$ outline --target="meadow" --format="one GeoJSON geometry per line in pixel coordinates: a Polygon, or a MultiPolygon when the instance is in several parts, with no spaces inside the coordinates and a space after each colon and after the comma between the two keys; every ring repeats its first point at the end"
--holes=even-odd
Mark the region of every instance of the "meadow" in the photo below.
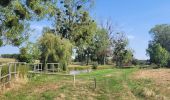
{"type": "Polygon", "coordinates": [[[70,75],[71,76],[59,75],[43,75],[45,74],[32,75],[32,77],[28,78],[27,82],[24,83],[24,85],[22,81],[20,86],[18,86],[21,83],[17,83],[17,88],[13,88],[1,94],[0,97],[1,100],[169,100],[170,98],[169,94],[170,92],[170,83],[169,85],[170,77],[170,70],[168,69],[149,69],[129,68],[123,69],[117,68],[113,68],[111,69],[95,70],[89,73],[85,73],[77,75],[76,74],[75,81],[75,85],[74,82],[74,77],[70,75]],[[93,79],[96,79],[96,88],[95,85],[95,80],[93,79]]]}

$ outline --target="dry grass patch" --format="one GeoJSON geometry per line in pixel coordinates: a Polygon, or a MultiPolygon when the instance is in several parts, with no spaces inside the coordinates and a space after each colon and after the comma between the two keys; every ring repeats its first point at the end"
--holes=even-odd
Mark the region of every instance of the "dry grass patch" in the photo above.
{"type": "Polygon", "coordinates": [[[8,58],[0,58],[0,64],[2,64],[10,62],[16,62],[16,59],[8,58]]]}
{"type": "Polygon", "coordinates": [[[45,84],[38,86],[33,90],[33,94],[39,93],[39,94],[49,90],[56,90],[60,87],[58,85],[53,83],[54,84],[52,84],[48,83],[50,84],[45,84]]]}
{"type": "Polygon", "coordinates": [[[142,95],[145,96],[147,98],[155,98],[152,100],[170,100],[170,95],[169,97],[170,91],[170,69],[143,69],[145,70],[140,70],[134,73],[132,77],[132,78],[136,80],[147,79],[152,80],[152,84],[148,84],[147,89],[144,85],[142,92],[143,90],[142,95]]]}
{"type": "Polygon", "coordinates": [[[145,70],[142,70],[138,71],[133,75],[135,79],[150,79],[154,80],[157,84],[166,84],[166,85],[170,84],[170,69],[152,69],[148,70],[149,69],[145,70]]]}

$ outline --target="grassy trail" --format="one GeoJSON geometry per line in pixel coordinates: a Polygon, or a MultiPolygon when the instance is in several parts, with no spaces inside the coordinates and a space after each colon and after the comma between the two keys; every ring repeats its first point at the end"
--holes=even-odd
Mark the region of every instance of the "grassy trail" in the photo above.
{"type": "Polygon", "coordinates": [[[160,94],[158,91],[154,91],[155,86],[154,85],[153,81],[149,79],[135,79],[131,76],[140,69],[133,68],[129,69],[118,69],[113,69],[97,70],[89,73],[83,74],[76,76],[76,81],[74,87],[73,77],[71,76],[48,75],[37,75],[29,79],[29,82],[21,87],[16,89],[13,89],[0,96],[0,100],[147,100],[145,99],[152,100],[160,100],[155,96],[160,96],[160,94]],[[97,82],[97,86],[95,90],[94,87],[94,78],[95,77],[97,82]]]}

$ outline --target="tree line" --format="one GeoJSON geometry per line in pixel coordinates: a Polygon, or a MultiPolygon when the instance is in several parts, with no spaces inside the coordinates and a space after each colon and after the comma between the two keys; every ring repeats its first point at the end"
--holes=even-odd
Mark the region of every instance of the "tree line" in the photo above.
{"type": "Polygon", "coordinates": [[[132,63],[133,59],[134,59],[133,55],[133,51],[128,46],[128,39],[124,32],[118,31],[114,31],[113,25],[108,21],[102,25],[98,24],[89,14],[89,9],[93,9],[92,8],[95,2],[92,0],[23,0],[1,0],[0,3],[0,47],[8,44],[16,46],[21,46],[22,42],[26,44],[24,47],[20,47],[20,54],[18,58],[21,61],[29,62],[33,62],[38,59],[43,63],[52,62],[60,62],[64,70],[71,61],[72,52],[75,51],[76,53],[75,61],[78,61],[86,64],[87,65],[91,62],[95,62],[99,64],[106,64],[110,57],[112,62],[115,62],[117,66],[121,66],[132,63]],[[32,31],[29,26],[29,22],[35,20],[39,21],[40,20],[47,19],[52,21],[54,26],[53,28],[46,27],[43,29],[42,36],[38,39],[36,43],[32,43],[27,41],[32,31]]]}
{"type": "Polygon", "coordinates": [[[151,37],[152,35],[152,39],[153,40],[149,41],[148,49],[146,50],[147,52],[147,54],[150,58],[150,63],[153,63],[159,66],[160,67],[166,67],[170,66],[170,25],[168,24],[160,24],[162,25],[157,25],[153,28],[150,31],[151,37]]]}

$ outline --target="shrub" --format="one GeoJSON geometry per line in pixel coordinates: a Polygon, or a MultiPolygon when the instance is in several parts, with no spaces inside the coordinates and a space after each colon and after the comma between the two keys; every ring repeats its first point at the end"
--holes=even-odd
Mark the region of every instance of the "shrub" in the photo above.
{"type": "Polygon", "coordinates": [[[98,65],[97,61],[96,63],[95,61],[92,66],[92,69],[97,69],[98,65]]]}

